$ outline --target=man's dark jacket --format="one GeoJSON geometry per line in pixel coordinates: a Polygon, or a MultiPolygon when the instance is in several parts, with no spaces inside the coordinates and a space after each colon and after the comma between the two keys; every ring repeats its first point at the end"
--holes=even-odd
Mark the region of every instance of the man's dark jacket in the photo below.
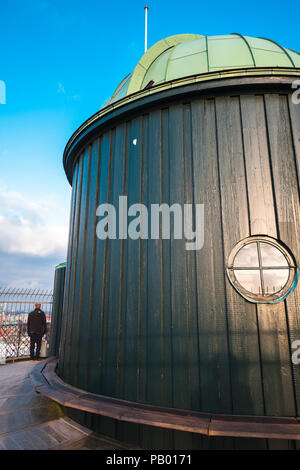
{"type": "Polygon", "coordinates": [[[28,335],[32,334],[34,333],[42,336],[46,333],[47,327],[46,318],[45,313],[41,310],[37,308],[36,309],[29,313],[28,318],[27,327],[28,335]]]}

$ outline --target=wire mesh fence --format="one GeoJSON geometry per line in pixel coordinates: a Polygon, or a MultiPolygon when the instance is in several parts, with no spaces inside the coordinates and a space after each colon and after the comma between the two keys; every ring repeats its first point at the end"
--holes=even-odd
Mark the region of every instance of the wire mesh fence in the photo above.
{"type": "Polygon", "coordinates": [[[47,336],[49,336],[53,298],[53,291],[49,289],[45,290],[37,289],[5,288],[0,288],[0,362],[4,363],[7,358],[16,358],[29,356],[30,352],[30,339],[27,333],[27,321],[29,312],[34,309],[36,303],[41,303],[41,309],[45,312],[47,320],[47,336]]]}

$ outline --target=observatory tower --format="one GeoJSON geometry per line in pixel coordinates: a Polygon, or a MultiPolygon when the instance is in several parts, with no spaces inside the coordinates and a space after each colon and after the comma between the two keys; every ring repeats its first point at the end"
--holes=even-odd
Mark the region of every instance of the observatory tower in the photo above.
{"type": "MultiPolygon", "coordinates": [[[[71,385],[93,393],[137,403],[208,413],[235,416],[300,417],[300,366],[292,363],[293,343],[300,338],[300,287],[297,280],[300,257],[300,213],[299,206],[300,154],[300,104],[296,104],[293,82],[300,76],[300,55],[268,39],[248,37],[237,34],[207,37],[195,34],[184,34],[165,38],[146,51],[132,72],[119,85],[108,103],[77,130],[68,142],[64,154],[64,168],[72,189],[72,205],[58,371],[61,378],[71,385]],[[97,225],[101,218],[97,209],[101,204],[110,204],[119,211],[120,196],[127,196],[127,205],[142,204],[150,210],[151,205],[203,205],[203,247],[187,251],[185,239],[174,238],[172,222],[170,238],[118,236],[102,239],[97,236],[97,225]]],[[[204,437],[198,434],[156,428],[136,423],[128,423],[72,410],[73,417],[101,432],[135,442],[147,448],[236,448],[249,445],[255,448],[296,444],[289,441],[274,441],[266,439],[241,440],[228,427],[222,438],[204,437]]]]}

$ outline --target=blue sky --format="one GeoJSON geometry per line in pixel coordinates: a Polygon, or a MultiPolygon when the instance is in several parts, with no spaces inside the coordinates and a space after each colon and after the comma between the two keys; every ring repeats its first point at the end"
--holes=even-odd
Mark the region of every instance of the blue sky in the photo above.
{"type": "MultiPolygon", "coordinates": [[[[0,105],[0,285],[52,287],[54,266],[65,260],[70,200],[70,189],[63,171],[62,156],[65,144],[73,132],[84,120],[97,111],[112,94],[119,82],[132,70],[143,53],[144,41],[144,9],[145,1],[135,0],[128,2],[119,1],[73,0],[0,0],[0,79],[6,83],[6,105],[0,105]]],[[[299,25],[295,2],[287,9],[282,1],[226,1],[203,2],[193,0],[177,1],[149,0],[149,47],[164,37],[181,33],[195,33],[207,35],[227,34],[237,32],[247,35],[268,37],[291,49],[300,50],[299,25]]]]}

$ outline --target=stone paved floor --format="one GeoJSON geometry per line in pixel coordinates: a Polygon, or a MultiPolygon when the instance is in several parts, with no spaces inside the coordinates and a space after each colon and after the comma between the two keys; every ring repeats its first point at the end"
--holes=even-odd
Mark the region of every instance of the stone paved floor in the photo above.
{"type": "Polygon", "coordinates": [[[54,402],[36,393],[28,377],[29,372],[37,363],[32,361],[25,361],[12,364],[0,365],[0,450],[47,450],[51,449],[104,450],[124,450],[137,448],[128,444],[94,433],[90,430],[80,425],[63,415],[61,408],[54,402]]]}

